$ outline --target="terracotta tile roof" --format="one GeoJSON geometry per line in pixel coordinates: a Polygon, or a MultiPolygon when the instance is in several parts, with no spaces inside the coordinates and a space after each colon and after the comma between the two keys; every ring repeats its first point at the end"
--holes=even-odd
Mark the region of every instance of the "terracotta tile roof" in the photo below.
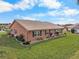
{"type": "Polygon", "coordinates": [[[16,22],[17,22],[21,25],[28,30],[38,30],[51,29],[60,29],[64,27],[62,27],[48,22],[45,22],[36,21],[28,20],[16,20],[16,22]]]}

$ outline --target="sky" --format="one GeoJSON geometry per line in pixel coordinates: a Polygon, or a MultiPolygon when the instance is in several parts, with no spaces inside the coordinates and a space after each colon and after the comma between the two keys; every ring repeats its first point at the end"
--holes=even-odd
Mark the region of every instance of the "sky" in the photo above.
{"type": "Polygon", "coordinates": [[[12,22],[17,19],[21,19],[24,20],[22,19],[29,20],[40,21],[49,22],[57,24],[70,24],[79,23],[79,5],[77,4],[77,0],[0,0],[0,23],[8,23],[12,22]]]}

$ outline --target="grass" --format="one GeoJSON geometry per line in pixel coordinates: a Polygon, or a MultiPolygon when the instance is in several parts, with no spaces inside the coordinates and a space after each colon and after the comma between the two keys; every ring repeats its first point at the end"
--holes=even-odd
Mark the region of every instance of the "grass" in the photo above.
{"type": "MultiPolygon", "coordinates": [[[[79,35],[69,33],[68,32],[66,37],[59,38],[54,40],[53,39],[48,41],[42,42],[38,44],[34,44],[30,46],[33,46],[31,48],[27,47],[25,47],[19,44],[15,39],[16,38],[8,37],[5,32],[1,33],[3,32],[0,32],[0,59],[74,59],[72,58],[76,59],[78,57],[72,57],[76,55],[75,54],[78,50],[79,52],[79,35]]],[[[77,54],[79,54],[78,52],[77,54]]]]}
{"type": "Polygon", "coordinates": [[[71,59],[79,59],[79,51],[78,51],[74,54],[75,55],[70,58],[71,59]]]}

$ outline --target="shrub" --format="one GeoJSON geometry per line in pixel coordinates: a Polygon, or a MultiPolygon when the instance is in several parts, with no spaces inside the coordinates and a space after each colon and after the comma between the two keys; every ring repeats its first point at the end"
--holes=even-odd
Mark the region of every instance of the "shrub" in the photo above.
{"type": "Polygon", "coordinates": [[[28,42],[23,42],[23,45],[29,45],[30,43],[30,41],[26,41],[28,42]]]}
{"type": "Polygon", "coordinates": [[[20,36],[16,36],[16,39],[23,42],[25,41],[24,38],[24,36],[22,35],[18,35],[20,36]]]}
{"type": "Polygon", "coordinates": [[[75,29],[73,27],[71,30],[72,33],[75,33],[75,29]]]}

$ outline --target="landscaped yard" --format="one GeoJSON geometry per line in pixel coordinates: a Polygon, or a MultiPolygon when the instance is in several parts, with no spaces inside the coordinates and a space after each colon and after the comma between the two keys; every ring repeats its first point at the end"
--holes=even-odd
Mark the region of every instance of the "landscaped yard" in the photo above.
{"type": "Polygon", "coordinates": [[[30,46],[26,47],[25,47],[20,44],[19,45],[19,41],[18,43],[15,39],[16,38],[8,37],[5,32],[2,33],[1,31],[0,36],[0,59],[79,59],[78,54],[79,56],[79,35],[68,33],[66,37],[58,38],[60,39],[49,40],[44,42],[38,43],[40,44],[35,44],[31,45],[31,49],[30,46]]]}

